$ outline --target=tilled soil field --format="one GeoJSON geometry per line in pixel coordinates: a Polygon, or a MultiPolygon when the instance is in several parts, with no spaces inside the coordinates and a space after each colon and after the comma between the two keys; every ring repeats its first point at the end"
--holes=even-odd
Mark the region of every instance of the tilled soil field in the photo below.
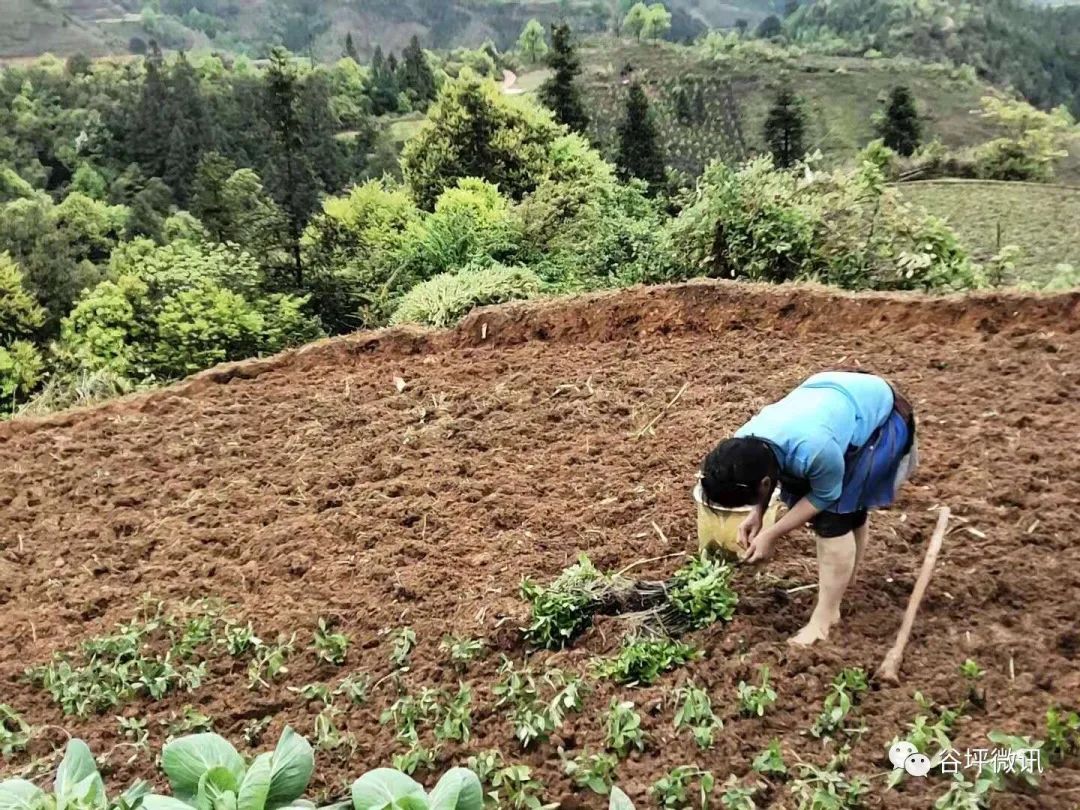
{"type": "MultiPolygon", "coordinates": [[[[452,332],[388,331],[329,341],[275,358],[216,369],[167,390],[76,413],[0,425],[0,698],[42,729],[27,750],[4,763],[3,771],[48,779],[52,751],[70,732],[107,757],[107,780],[116,787],[142,776],[162,783],[152,754],[129,748],[115,715],[146,718],[153,753],[188,703],[246,753],[242,730],[259,717],[272,716],[259,751],[288,723],[310,738],[320,706],[289,689],[362,671],[373,678],[367,704],[343,707],[336,724],[356,735],[356,750],[320,753],[310,795],[324,800],[341,795],[343,785],[403,749],[378,716],[395,698],[389,631],[409,625],[418,639],[403,687],[456,689],[462,679],[475,690],[472,741],[442,747],[437,770],[488,747],[533,767],[548,800],[569,807],[604,807],[601,797],[573,788],[559,757],[603,748],[603,712],[615,695],[636,701],[649,745],[620,764],[617,779],[640,807],[653,806],[646,791],[667,769],[690,763],[752,784],[751,759],[776,737],[789,763],[826,764],[836,747],[808,735],[830,681],[846,665],[873,670],[894,638],[940,504],[950,505],[955,519],[907,652],[901,688],[872,688],[851,717],[867,730],[856,738],[846,772],[872,778],[871,807],[927,808],[947,787],[943,777],[912,778],[886,793],[887,745],[919,712],[915,690],[942,705],[957,705],[967,692],[957,666],[972,657],[984,667],[985,707],[969,706],[953,737],[956,749],[987,748],[991,729],[1042,738],[1047,707],[1080,703],[1080,475],[1080,298],[841,296],[818,290],[703,283],[481,310],[452,332]],[[527,652],[517,632],[526,615],[517,590],[523,574],[547,582],[585,550],[599,567],[660,579],[697,543],[690,492],[703,453],[758,409],[819,369],[854,364],[884,374],[910,395],[919,412],[922,467],[894,509],[873,517],[869,557],[848,599],[843,623],[826,645],[802,652],[784,643],[811,611],[816,580],[812,536],[789,537],[769,567],[736,575],[741,602],[734,620],[689,635],[705,657],[644,689],[593,681],[584,707],[548,742],[523,753],[491,692],[502,653],[520,662],[527,652]],[[251,690],[243,663],[219,657],[197,690],[130,702],[84,720],[66,716],[23,671],[135,617],[144,594],[173,607],[210,596],[264,639],[297,632],[287,677],[251,690]],[[710,751],[673,729],[673,688],[691,679],[708,689],[724,727],[710,751]],[[767,663],[779,700],[762,720],[740,717],[735,689],[767,663]],[[344,667],[318,662],[309,645],[319,616],[332,620],[352,639],[344,667]],[[458,672],[438,645],[446,633],[488,639],[490,653],[458,672]]],[[[1046,771],[1039,791],[995,795],[994,808],[1074,808],[1080,805],[1080,763],[1074,758],[1046,771]]],[[[614,650],[617,624],[603,618],[567,651],[531,655],[531,666],[587,673],[593,657],[614,650]]],[[[757,797],[760,805],[794,806],[786,786],[774,779],[757,797]]]]}

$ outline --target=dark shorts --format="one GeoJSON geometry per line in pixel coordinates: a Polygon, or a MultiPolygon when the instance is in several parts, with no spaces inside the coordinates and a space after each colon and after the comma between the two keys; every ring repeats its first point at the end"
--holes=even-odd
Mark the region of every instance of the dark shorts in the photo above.
{"type": "MultiPolygon", "coordinates": [[[[833,538],[845,535],[864,525],[867,521],[869,510],[863,509],[849,513],[840,513],[828,511],[819,512],[809,523],[813,531],[821,538],[833,538]]],[[[790,506],[802,499],[810,492],[809,486],[802,481],[788,480],[782,483],[782,499],[790,506]]]]}

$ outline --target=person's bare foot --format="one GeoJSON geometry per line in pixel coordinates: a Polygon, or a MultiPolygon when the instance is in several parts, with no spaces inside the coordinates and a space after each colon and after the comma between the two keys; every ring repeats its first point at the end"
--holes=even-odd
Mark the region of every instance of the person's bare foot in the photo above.
{"type": "Polygon", "coordinates": [[[789,644],[793,646],[808,647],[820,641],[826,641],[833,626],[839,622],[839,614],[830,620],[823,621],[813,617],[796,635],[789,639],[789,644]]]}

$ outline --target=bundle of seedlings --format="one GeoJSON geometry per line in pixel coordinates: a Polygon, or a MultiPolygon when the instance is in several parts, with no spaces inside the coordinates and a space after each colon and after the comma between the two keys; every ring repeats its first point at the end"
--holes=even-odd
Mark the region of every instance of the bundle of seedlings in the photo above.
{"type": "Polygon", "coordinates": [[[659,591],[663,596],[639,611],[622,614],[619,618],[633,626],[635,635],[641,633],[674,638],[720,621],[730,621],[739,599],[731,585],[734,569],[731,563],[703,552],[677,571],[667,581],[638,583],[637,587],[648,589],[650,593],[659,591]]]}
{"type": "Polygon", "coordinates": [[[522,630],[525,639],[533,645],[549,649],[562,649],[590,625],[594,616],[646,611],[661,604],[668,596],[663,582],[636,582],[625,577],[622,572],[606,573],[599,571],[585,554],[581,554],[576,564],[564,570],[550,585],[542,586],[527,578],[523,579],[520,589],[522,597],[531,604],[530,624],[522,630]]]}
{"type": "Polygon", "coordinates": [[[734,570],[729,563],[704,554],[693,558],[666,581],[634,581],[624,576],[625,571],[605,574],[597,570],[586,555],[580,555],[578,563],[566,569],[546,588],[525,578],[521,586],[522,595],[531,605],[531,622],[523,631],[526,640],[534,645],[550,649],[562,649],[588,627],[596,615],[617,616],[634,628],[635,633],[676,637],[719,621],[732,619],[738,596],[730,585],[734,570]]]}

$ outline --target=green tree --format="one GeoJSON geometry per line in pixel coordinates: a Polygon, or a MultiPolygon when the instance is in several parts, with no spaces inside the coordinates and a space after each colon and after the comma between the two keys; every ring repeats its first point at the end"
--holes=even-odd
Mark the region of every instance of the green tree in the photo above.
{"type": "Polygon", "coordinates": [[[673,97],[674,110],[676,119],[683,125],[688,125],[693,119],[693,114],[690,95],[685,85],[681,83],[676,86],[673,97]]]}
{"type": "Polygon", "coordinates": [[[806,120],[801,101],[790,87],[785,86],[777,93],[764,125],[764,137],[777,166],[784,168],[790,168],[805,155],[804,142],[806,120]]]}
{"type": "Polygon", "coordinates": [[[646,40],[661,39],[671,28],[672,16],[662,3],[653,3],[648,8],[646,17],[639,37],[646,40]]]}
{"type": "Polygon", "coordinates": [[[774,14],[768,16],[761,22],[756,30],[756,37],[763,39],[770,39],[780,36],[783,32],[783,24],[779,17],[774,14]]]}
{"type": "Polygon", "coordinates": [[[1063,106],[1048,112],[1040,111],[1024,101],[989,97],[983,97],[981,115],[1002,131],[1003,135],[984,144],[975,151],[976,170],[980,176],[992,179],[1049,181],[1054,177],[1055,162],[1069,155],[1065,145],[1075,136],[1075,120],[1063,106]]]}
{"type": "Polygon", "coordinates": [[[539,97],[542,103],[554,112],[556,121],[579,133],[587,129],[589,121],[576,80],[581,71],[580,62],[573,44],[569,26],[564,23],[551,27],[552,44],[547,59],[547,63],[554,73],[539,89],[539,97]]]}
{"type": "Polygon", "coordinates": [[[902,156],[911,156],[921,143],[922,127],[913,96],[907,86],[896,86],[891,92],[884,113],[877,123],[877,132],[886,145],[902,156]]]}
{"type": "Polygon", "coordinates": [[[367,94],[371,100],[373,114],[380,115],[391,112],[397,112],[399,104],[398,96],[400,91],[394,69],[390,65],[381,47],[376,45],[369,70],[367,94]]]}
{"type": "Polygon", "coordinates": [[[624,118],[618,128],[618,148],[616,162],[621,176],[625,179],[635,177],[645,181],[653,194],[663,185],[665,177],[664,161],[658,141],[658,134],[647,97],[639,82],[633,82],[629,89],[624,118]]]}
{"type": "Polygon", "coordinates": [[[487,180],[513,199],[519,199],[534,188],[551,168],[550,149],[560,132],[548,113],[513,102],[501,93],[491,81],[472,76],[463,76],[445,84],[424,128],[406,144],[401,161],[404,176],[418,206],[429,211],[444,191],[456,185],[460,178],[473,177],[487,180]]]}
{"type": "Polygon", "coordinates": [[[431,67],[426,54],[420,44],[418,37],[414,35],[402,53],[402,63],[399,71],[403,87],[409,96],[414,108],[424,110],[437,94],[437,87],[434,73],[431,67]]]}
{"type": "Polygon", "coordinates": [[[44,324],[45,312],[24,285],[24,279],[18,264],[6,253],[0,253],[0,344],[8,344],[17,339],[31,337],[44,324]]]}
{"type": "Polygon", "coordinates": [[[344,57],[351,59],[354,63],[359,63],[359,56],[353,38],[352,33],[350,30],[346,35],[344,47],[344,57]]]}
{"type": "Polygon", "coordinates": [[[106,199],[108,192],[108,186],[103,176],[91,164],[84,162],[77,167],[68,190],[79,192],[92,199],[102,201],[106,199]]]}
{"type": "Polygon", "coordinates": [[[528,64],[536,64],[546,57],[548,50],[544,28],[538,20],[530,19],[523,29],[517,42],[517,50],[528,64]]]}
{"type": "Polygon", "coordinates": [[[646,24],[649,18],[649,9],[645,2],[637,2],[628,11],[622,23],[622,31],[640,40],[646,24]]]}
{"type": "Polygon", "coordinates": [[[353,188],[347,195],[326,198],[304,233],[303,244],[313,308],[328,332],[335,334],[363,327],[383,325],[390,312],[392,300],[405,291],[415,281],[400,271],[402,251],[409,237],[410,227],[421,215],[405,190],[387,187],[379,181],[372,181],[353,188]]]}
{"type": "Polygon", "coordinates": [[[292,257],[293,281],[297,288],[303,288],[303,268],[300,244],[300,238],[307,221],[318,205],[321,184],[312,166],[304,141],[304,123],[301,117],[301,90],[300,83],[287,53],[280,49],[274,49],[266,76],[265,117],[271,136],[270,177],[272,194],[284,213],[289,250],[292,257]]]}

